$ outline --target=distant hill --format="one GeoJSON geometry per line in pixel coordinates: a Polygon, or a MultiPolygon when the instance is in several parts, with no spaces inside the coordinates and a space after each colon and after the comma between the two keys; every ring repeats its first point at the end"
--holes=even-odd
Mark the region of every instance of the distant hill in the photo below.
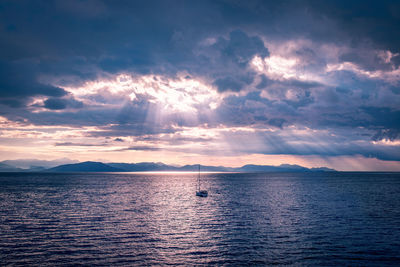
{"type": "Polygon", "coordinates": [[[43,169],[52,168],[60,165],[67,164],[71,164],[78,163],[80,162],[76,160],[72,160],[65,158],[59,158],[61,159],[52,160],[48,160],[28,159],[6,160],[0,162],[16,168],[25,169],[27,170],[32,169],[45,168],[43,169]]]}
{"type": "Polygon", "coordinates": [[[52,168],[45,170],[48,172],[121,172],[125,171],[125,170],[113,167],[103,163],[99,162],[94,162],[88,161],[86,162],[78,163],[74,164],[70,164],[62,165],[52,168]]]}
{"type": "MultiPolygon", "coordinates": [[[[198,171],[198,165],[187,165],[179,167],[167,165],[162,163],[145,162],[139,163],[110,163],[92,162],[91,161],[79,163],[62,165],[45,170],[48,172],[133,172],[156,171],[198,171]]],[[[299,172],[336,171],[325,167],[311,169],[297,165],[283,164],[279,166],[259,165],[247,165],[237,168],[218,166],[207,166],[201,165],[201,171],[222,172],[299,172]]]]}
{"type": "MultiPolygon", "coordinates": [[[[53,164],[57,161],[25,160],[8,160],[0,162],[0,172],[40,172],[44,171],[49,172],[135,172],[158,171],[198,171],[198,165],[173,166],[158,162],[124,163],[106,163],[89,161],[85,162],[59,165],[55,167],[45,167],[53,164]],[[37,165],[32,165],[32,163],[40,163],[37,165]],[[42,163],[45,165],[40,165],[42,163]]],[[[219,166],[212,166],[200,165],[203,172],[327,172],[336,171],[336,170],[324,167],[313,168],[312,169],[297,165],[283,164],[279,166],[248,164],[238,168],[219,166]]],[[[60,159],[60,160],[72,161],[68,159],[60,159]]]]}
{"type": "Polygon", "coordinates": [[[18,172],[23,171],[22,169],[14,167],[4,163],[0,163],[0,172],[18,172]]]}
{"type": "MultiPolygon", "coordinates": [[[[236,171],[236,168],[232,168],[220,166],[212,166],[200,165],[201,169],[201,171],[216,172],[232,172],[236,171]]],[[[197,171],[199,165],[197,164],[193,165],[187,165],[183,166],[178,169],[180,171],[197,171]]]]}
{"type": "Polygon", "coordinates": [[[322,172],[331,171],[335,171],[337,170],[327,168],[325,167],[315,168],[311,168],[311,169],[301,166],[297,165],[283,164],[279,166],[259,165],[245,165],[239,168],[236,168],[236,171],[241,172],[309,172],[311,171],[316,172],[320,171],[322,172]]]}
{"type": "Polygon", "coordinates": [[[161,163],[145,162],[141,162],[143,163],[108,163],[109,166],[120,169],[125,171],[132,172],[153,171],[175,171],[179,170],[179,168],[161,163]]]}
{"type": "MultiPolygon", "coordinates": [[[[145,162],[140,163],[108,163],[107,165],[127,171],[131,172],[154,171],[198,171],[198,165],[187,165],[180,167],[172,166],[161,163],[145,162]]],[[[210,166],[200,165],[202,171],[217,172],[224,172],[235,171],[235,168],[231,168],[219,166],[210,166]]]]}
{"type": "Polygon", "coordinates": [[[337,170],[325,167],[319,167],[317,168],[311,168],[310,170],[314,172],[334,172],[337,170]]]}
{"type": "Polygon", "coordinates": [[[336,170],[325,167],[311,168],[311,169],[301,166],[297,165],[283,164],[279,166],[257,165],[246,165],[236,169],[237,171],[242,172],[311,172],[309,171],[316,172],[332,172],[336,171],[336,170]]]}
{"type": "Polygon", "coordinates": [[[41,166],[32,166],[28,169],[23,170],[25,171],[30,172],[41,172],[46,170],[46,168],[41,166]]]}

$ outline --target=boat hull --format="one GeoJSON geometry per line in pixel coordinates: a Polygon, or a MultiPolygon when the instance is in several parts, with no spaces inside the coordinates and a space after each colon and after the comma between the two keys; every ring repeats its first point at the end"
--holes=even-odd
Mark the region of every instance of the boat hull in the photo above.
{"type": "Polygon", "coordinates": [[[196,196],[203,197],[207,197],[208,196],[208,192],[205,190],[200,190],[202,191],[197,191],[196,194],[196,196]]]}

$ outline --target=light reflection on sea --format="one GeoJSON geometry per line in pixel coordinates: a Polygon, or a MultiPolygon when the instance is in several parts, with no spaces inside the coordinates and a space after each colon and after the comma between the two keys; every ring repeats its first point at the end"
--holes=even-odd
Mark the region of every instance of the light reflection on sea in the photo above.
{"type": "Polygon", "coordinates": [[[203,174],[203,187],[209,191],[209,198],[200,198],[195,196],[197,173],[172,173],[64,174],[2,173],[0,179],[0,263],[5,264],[50,266],[83,264],[88,265],[249,265],[287,264],[308,265],[386,265],[399,263],[400,233],[400,174],[354,173],[273,173],[265,174],[211,173],[203,174]]]}

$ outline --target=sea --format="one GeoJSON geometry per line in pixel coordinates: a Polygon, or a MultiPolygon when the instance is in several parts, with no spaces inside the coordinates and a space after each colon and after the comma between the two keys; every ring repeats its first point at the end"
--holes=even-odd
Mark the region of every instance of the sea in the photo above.
{"type": "Polygon", "coordinates": [[[208,190],[208,197],[204,198],[195,196],[197,180],[197,173],[0,173],[0,266],[187,266],[254,266],[277,265],[312,266],[400,266],[400,173],[338,172],[308,172],[302,173],[203,173],[201,188],[208,190]]]}

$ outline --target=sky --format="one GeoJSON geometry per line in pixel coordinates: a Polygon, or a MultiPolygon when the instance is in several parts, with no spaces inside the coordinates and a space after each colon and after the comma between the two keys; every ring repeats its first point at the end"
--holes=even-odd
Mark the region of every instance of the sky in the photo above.
{"type": "Polygon", "coordinates": [[[207,165],[241,166],[245,164],[277,165],[286,163],[312,167],[324,166],[346,171],[400,171],[400,1],[243,1],[236,0],[192,1],[118,1],[83,0],[61,1],[6,1],[0,1],[0,160],[21,159],[98,161],[109,162],[160,162],[179,165],[200,163],[207,165]]]}

